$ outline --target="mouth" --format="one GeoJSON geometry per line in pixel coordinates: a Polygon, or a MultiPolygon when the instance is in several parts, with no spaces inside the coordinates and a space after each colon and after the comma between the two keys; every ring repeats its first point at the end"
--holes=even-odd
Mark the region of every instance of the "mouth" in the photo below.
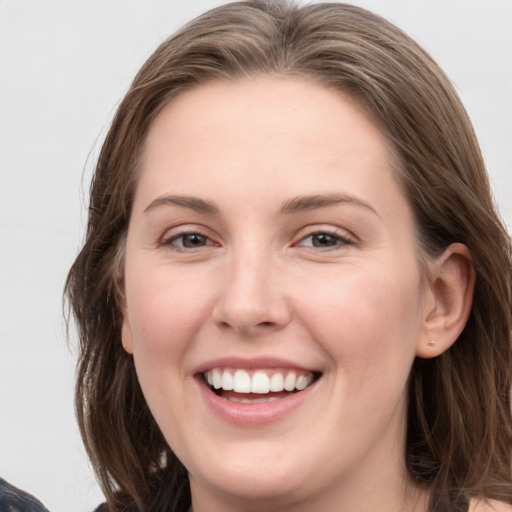
{"type": "Polygon", "coordinates": [[[214,394],[231,402],[243,404],[257,404],[275,401],[300,393],[317,381],[321,376],[320,372],[286,369],[261,369],[251,370],[231,368],[216,367],[200,374],[202,381],[214,394]]]}

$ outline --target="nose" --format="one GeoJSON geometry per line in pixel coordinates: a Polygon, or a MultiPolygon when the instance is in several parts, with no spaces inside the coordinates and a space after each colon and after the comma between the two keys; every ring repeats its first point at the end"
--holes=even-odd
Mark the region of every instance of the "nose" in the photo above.
{"type": "Polygon", "coordinates": [[[222,278],[221,291],[213,311],[213,318],[216,324],[224,328],[231,329],[245,338],[253,337],[281,329],[289,323],[291,315],[288,299],[286,299],[279,270],[270,257],[266,257],[256,254],[249,256],[233,257],[222,278]]]}

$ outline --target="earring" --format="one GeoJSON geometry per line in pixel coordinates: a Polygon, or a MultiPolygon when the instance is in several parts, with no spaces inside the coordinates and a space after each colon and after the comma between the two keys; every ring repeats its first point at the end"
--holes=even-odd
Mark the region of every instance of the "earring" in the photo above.
{"type": "Polygon", "coordinates": [[[435,346],[435,344],[436,344],[434,340],[429,340],[428,342],[428,346],[431,347],[435,346]]]}

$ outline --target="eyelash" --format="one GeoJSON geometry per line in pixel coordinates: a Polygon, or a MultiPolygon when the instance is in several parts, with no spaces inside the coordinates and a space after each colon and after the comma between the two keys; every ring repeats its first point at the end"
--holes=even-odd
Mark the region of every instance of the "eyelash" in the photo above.
{"type": "Polygon", "coordinates": [[[212,246],[217,245],[206,235],[198,231],[187,231],[175,234],[163,239],[161,243],[163,246],[170,247],[175,250],[180,251],[187,252],[191,250],[198,249],[207,246],[212,246]],[[194,236],[199,237],[205,241],[204,245],[186,247],[184,240],[187,237],[192,237],[194,236]],[[178,245],[175,242],[181,239],[183,243],[178,245]]]}
{"type": "Polygon", "coordinates": [[[338,250],[348,245],[352,245],[354,242],[351,238],[341,235],[340,233],[333,230],[325,229],[320,229],[310,233],[301,239],[297,245],[302,246],[320,249],[321,250],[338,250]],[[332,239],[336,243],[322,247],[313,245],[309,246],[302,245],[300,244],[309,238],[322,235],[326,235],[332,239]]]}
{"type": "MultiPolygon", "coordinates": [[[[351,245],[355,242],[351,238],[342,235],[334,230],[324,229],[319,229],[306,235],[300,239],[298,243],[293,245],[303,247],[309,247],[312,249],[318,249],[323,251],[334,250],[338,250],[346,246],[351,245]],[[323,246],[314,246],[313,237],[326,236],[334,243],[323,246]],[[312,244],[308,245],[304,244],[305,240],[312,238],[312,244]]],[[[209,246],[216,246],[217,244],[211,240],[211,238],[199,231],[185,231],[170,236],[170,237],[163,239],[161,243],[163,246],[170,247],[174,250],[182,252],[187,252],[209,246]],[[200,245],[186,246],[185,237],[197,237],[204,242],[200,245]],[[181,239],[181,244],[176,244],[176,242],[181,239]]]]}

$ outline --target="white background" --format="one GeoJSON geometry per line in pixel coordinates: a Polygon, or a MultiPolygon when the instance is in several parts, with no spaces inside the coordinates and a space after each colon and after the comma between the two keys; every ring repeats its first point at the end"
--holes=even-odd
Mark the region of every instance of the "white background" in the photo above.
{"type": "MultiPolygon", "coordinates": [[[[206,9],[224,2],[188,0],[0,0],[0,449],[0,475],[39,497],[53,512],[90,512],[102,499],[85,457],[76,429],[73,410],[73,349],[66,346],[60,296],[66,274],[80,245],[85,219],[85,204],[91,170],[108,122],[135,72],[160,41],[185,22],[206,9]]],[[[512,227],[512,0],[363,0],[353,2],[376,11],[401,26],[427,48],[452,78],[474,122],[488,164],[497,200],[507,224],[512,227]]]]}

